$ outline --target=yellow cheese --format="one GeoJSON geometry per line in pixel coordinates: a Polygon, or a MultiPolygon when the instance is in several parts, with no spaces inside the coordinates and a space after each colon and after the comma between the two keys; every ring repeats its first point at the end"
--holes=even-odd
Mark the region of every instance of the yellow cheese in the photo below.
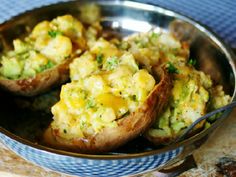
{"type": "Polygon", "coordinates": [[[70,38],[74,43],[78,44],[79,47],[83,49],[86,47],[86,42],[83,34],[84,32],[84,28],[81,22],[74,18],[70,15],[63,15],[65,16],[60,16],[55,19],[51,22],[57,30],[61,31],[64,35],[70,38]]]}
{"type": "Polygon", "coordinates": [[[96,97],[96,101],[102,105],[106,107],[109,107],[112,108],[115,112],[117,116],[119,113],[119,111],[126,110],[125,113],[127,110],[127,101],[121,97],[116,96],[110,93],[104,93],[106,94],[101,94],[96,97]]]}
{"type": "Polygon", "coordinates": [[[48,35],[48,30],[49,32],[51,28],[50,26],[50,22],[48,21],[43,21],[39,23],[34,27],[34,28],[30,36],[30,37],[35,38],[39,38],[37,37],[48,35]]]}
{"type": "Polygon", "coordinates": [[[88,52],[85,53],[85,54],[78,58],[75,58],[71,64],[70,65],[70,76],[71,80],[79,80],[79,79],[87,77],[94,72],[98,70],[98,65],[93,56],[88,52]]]}
{"type": "Polygon", "coordinates": [[[95,96],[100,94],[102,93],[106,93],[110,91],[110,88],[109,87],[103,78],[99,75],[92,75],[92,76],[85,79],[84,82],[84,88],[90,92],[91,94],[95,96]]]}
{"type": "Polygon", "coordinates": [[[48,44],[47,44],[45,48],[43,48],[41,52],[47,57],[56,63],[60,63],[64,60],[69,56],[71,55],[72,51],[72,44],[70,38],[61,35],[57,35],[56,37],[50,40],[48,44]]]}
{"type": "Polygon", "coordinates": [[[148,71],[143,69],[141,70],[140,70],[136,73],[135,74],[133,77],[135,84],[137,84],[137,87],[139,87],[143,88],[148,91],[151,91],[153,88],[155,84],[155,80],[152,75],[151,75],[147,72],[148,71]]]}
{"type": "Polygon", "coordinates": [[[91,48],[90,52],[97,55],[102,54],[103,54],[104,58],[106,59],[113,56],[119,56],[120,54],[119,50],[112,44],[105,40],[101,38],[102,39],[100,39],[93,44],[95,45],[91,48]]]}

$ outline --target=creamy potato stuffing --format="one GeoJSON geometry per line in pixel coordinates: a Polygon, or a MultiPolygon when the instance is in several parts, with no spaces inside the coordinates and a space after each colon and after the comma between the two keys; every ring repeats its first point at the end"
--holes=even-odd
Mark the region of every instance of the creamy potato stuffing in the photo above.
{"type": "Polygon", "coordinates": [[[132,54],[128,52],[121,52],[112,44],[101,38],[94,45],[90,50],[86,52],[80,57],[75,59],[70,66],[70,71],[71,83],[62,86],[60,101],[52,107],[52,112],[54,116],[54,121],[51,128],[60,130],[60,136],[65,138],[82,137],[96,133],[107,127],[116,127],[117,123],[116,120],[125,116],[136,110],[146,99],[151,90],[154,88],[155,83],[155,79],[149,74],[147,70],[139,68],[132,54]]]}
{"type": "MultiPolygon", "coordinates": [[[[148,131],[148,134],[152,136],[160,139],[160,141],[166,138],[175,138],[184,129],[193,123],[197,119],[205,114],[209,111],[222,107],[230,102],[230,96],[225,94],[222,86],[214,86],[209,75],[195,69],[196,60],[192,59],[189,59],[189,49],[187,45],[183,43],[182,44],[170,34],[149,32],[147,33],[136,35],[129,37],[118,45],[124,50],[130,51],[139,62],[143,64],[146,68],[150,69],[154,66],[159,65],[165,65],[168,71],[173,74],[173,87],[171,96],[169,99],[169,104],[162,114],[148,131]]],[[[198,127],[203,126],[204,122],[198,125],[198,127]]]]}
{"type": "Polygon", "coordinates": [[[149,70],[151,70],[153,66],[157,66],[167,62],[170,61],[174,63],[184,62],[188,59],[189,53],[189,51],[188,46],[176,39],[170,34],[164,33],[156,33],[153,31],[151,31],[147,33],[133,34],[135,35],[128,37],[120,43],[119,46],[122,50],[127,50],[133,54],[135,58],[139,63],[143,65],[149,70]]]}
{"type": "MultiPolygon", "coordinates": [[[[149,135],[156,138],[159,138],[160,142],[174,138],[184,129],[193,123],[197,119],[207,113],[207,112],[223,106],[230,102],[230,96],[225,94],[221,86],[214,86],[210,77],[204,73],[195,69],[196,60],[192,59],[189,59],[189,47],[184,43],[182,43],[170,34],[162,33],[156,33],[153,31],[127,37],[126,40],[120,42],[118,45],[121,49],[132,53],[137,61],[143,65],[149,70],[158,65],[166,66],[168,72],[173,74],[173,87],[171,96],[169,99],[169,104],[162,114],[148,131],[149,135]]],[[[198,127],[203,126],[204,122],[198,125],[198,127]]]]}
{"type": "Polygon", "coordinates": [[[23,40],[19,39],[15,39],[13,42],[14,49],[8,52],[1,57],[0,64],[0,74],[4,77],[11,79],[15,79],[33,77],[38,73],[57,65],[62,63],[73,55],[75,55],[75,50],[84,50],[86,47],[86,43],[83,24],[70,15],[64,15],[56,18],[51,21],[43,21],[37,24],[33,29],[29,36],[23,40]]]}
{"type": "Polygon", "coordinates": [[[209,90],[212,86],[212,82],[209,76],[206,75],[201,72],[189,67],[185,66],[178,69],[181,74],[176,74],[173,84],[172,94],[170,99],[169,104],[165,111],[163,112],[158,121],[156,121],[152,128],[149,131],[150,134],[156,137],[160,136],[161,138],[168,137],[174,137],[181,132],[181,130],[187,127],[192,124],[195,120],[207,113],[207,105],[210,99],[210,95],[209,90]]]}

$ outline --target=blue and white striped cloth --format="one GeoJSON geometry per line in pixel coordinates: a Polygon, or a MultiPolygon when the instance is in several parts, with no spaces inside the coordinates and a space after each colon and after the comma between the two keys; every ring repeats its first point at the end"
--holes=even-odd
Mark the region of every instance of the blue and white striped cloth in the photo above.
{"type": "MultiPolygon", "coordinates": [[[[136,0],[140,2],[144,2],[161,6],[175,11],[193,18],[194,19],[209,27],[229,44],[231,47],[236,48],[236,1],[232,0],[172,0],[136,0]]],[[[0,0],[0,23],[1,23],[13,16],[28,10],[45,5],[51,4],[68,0],[0,0]]]]}

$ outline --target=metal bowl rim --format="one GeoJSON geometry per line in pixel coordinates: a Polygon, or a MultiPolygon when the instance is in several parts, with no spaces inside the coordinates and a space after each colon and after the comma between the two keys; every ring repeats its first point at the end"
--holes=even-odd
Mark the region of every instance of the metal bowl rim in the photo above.
{"type": "MultiPolygon", "coordinates": [[[[111,155],[105,154],[84,154],[55,149],[44,146],[31,142],[16,135],[8,131],[1,127],[0,128],[0,133],[1,133],[15,141],[34,149],[50,154],[62,156],[67,156],[77,158],[89,159],[100,160],[117,160],[122,159],[141,158],[141,157],[157,155],[181,148],[191,144],[207,135],[211,131],[217,127],[222,121],[223,119],[215,121],[211,127],[181,142],[167,146],[163,148],[139,153],[111,155]]],[[[197,21],[192,18],[170,9],[156,5],[146,3],[136,2],[126,0],[118,1],[106,0],[98,1],[92,0],[99,4],[106,4],[127,6],[132,8],[136,8],[150,11],[154,11],[161,14],[166,15],[170,15],[189,23],[194,26],[200,31],[204,33],[213,40],[224,53],[233,71],[234,75],[234,80],[236,84],[236,70],[233,58],[236,58],[231,48],[215,33],[211,29],[197,21]]],[[[34,13],[34,11],[39,11],[45,8],[51,8],[60,4],[68,4],[76,2],[76,0],[71,0],[73,1],[61,2],[43,6],[29,10],[12,17],[8,20],[1,24],[0,25],[0,29],[9,23],[13,22],[22,16],[29,14],[34,13]]],[[[236,99],[235,94],[236,96],[236,87],[235,85],[234,90],[232,97],[232,101],[236,99]]],[[[222,117],[227,117],[232,110],[227,110],[222,117]]]]}

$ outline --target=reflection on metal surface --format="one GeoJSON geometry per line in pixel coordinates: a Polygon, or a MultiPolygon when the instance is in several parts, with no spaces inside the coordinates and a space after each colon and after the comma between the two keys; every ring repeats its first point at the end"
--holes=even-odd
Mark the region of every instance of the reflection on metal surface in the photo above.
{"type": "Polygon", "coordinates": [[[104,18],[102,19],[103,23],[105,22],[110,23],[110,27],[115,30],[118,29],[123,29],[128,30],[134,32],[147,32],[153,28],[153,25],[152,25],[145,21],[141,21],[127,18],[104,18]]]}
{"type": "MultiPolygon", "coordinates": [[[[145,32],[153,28],[154,28],[156,32],[163,31],[170,31],[178,38],[189,43],[191,51],[190,55],[198,60],[198,68],[211,75],[212,78],[218,83],[223,85],[227,94],[230,94],[234,99],[235,95],[235,79],[236,73],[233,60],[234,56],[227,46],[224,45],[219,39],[205,28],[188,18],[162,8],[128,1],[98,1],[102,9],[103,23],[104,28],[112,28],[123,37],[134,32],[145,32]]],[[[68,13],[78,16],[80,5],[87,2],[85,1],[74,1],[51,6],[39,9],[32,12],[26,13],[0,26],[1,39],[0,44],[3,40],[5,45],[0,45],[2,47],[10,46],[13,39],[19,36],[19,32],[15,29],[19,29],[21,33],[25,33],[38,22],[47,19],[51,19],[56,16],[68,13]]],[[[149,146],[138,152],[133,149],[133,152],[128,152],[121,154],[118,153],[101,155],[103,159],[128,159],[139,157],[146,157],[163,153],[179,148],[181,149],[181,155],[176,157],[174,160],[180,160],[190,154],[204,142],[207,137],[215,128],[221,124],[223,120],[221,119],[208,129],[194,136],[183,142],[166,147],[150,148],[148,143],[143,145],[149,146]]],[[[79,157],[95,159],[101,159],[99,155],[93,155],[78,154],[51,149],[34,144],[29,137],[31,137],[30,134],[22,139],[14,135],[20,136],[20,133],[16,131],[16,127],[30,125],[22,122],[33,120],[29,115],[22,121],[22,119],[17,119],[22,115],[16,114],[12,114],[15,112],[6,112],[3,107],[0,118],[0,132],[7,137],[11,137],[16,140],[16,141],[27,145],[24,147],[33,147],[38,150],[40,149],[58,155],[58,154],[73,158],[79,158],[79,157]],[[2,116],[4,111],[6,115],[2,116]],[[8,116],[8,120],[4,118],[8,116]]],[[[5,106],[14,110],[14,107],[10,107],[6,104],[10,104],[8,99],[8,102],[4,102],[5,106]]],[[[46,119],[44,117],[40,117],[39,115],[38,121],[46,119]]],[[[41,127],[33,127],[32,128],[38,129],[41,127]]]]}
{"type": "Polygon", "coordinates": [[[135,31],[140,32],[146,32],[152,29],[152,24],[151,26],[148,22],[135,20],[129,19],[125,19],[121,21],[121,28],[122,28],[134,31],[135,33],[135,31]]]}

